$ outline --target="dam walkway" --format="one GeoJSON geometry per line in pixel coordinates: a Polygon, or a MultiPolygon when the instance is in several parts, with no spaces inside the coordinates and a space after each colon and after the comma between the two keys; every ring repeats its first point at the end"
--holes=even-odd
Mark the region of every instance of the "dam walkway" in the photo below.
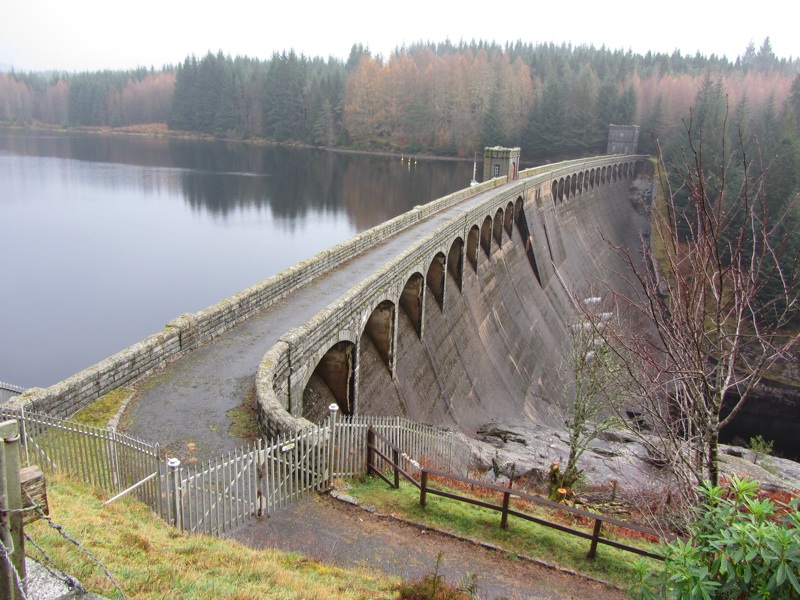
{"type": "Polygon", "coordinates": [[[265,353],[287,332],[302,325],[361,281],[367,278],[418,240],[465,211],[519,182],[512,181],[453,205],[398,233],[336,268],[304,285],[218,337],[169,364],[163,369],[136,384],[136,397],[127,411],[123,422],[126,433],[136,438],[160,444],[169,454],[183,460],[205,460],[242,446],[242,441],[228,434],[232,420],[225,414],[240,406],[254,385],[256,371],[265,353]]]}

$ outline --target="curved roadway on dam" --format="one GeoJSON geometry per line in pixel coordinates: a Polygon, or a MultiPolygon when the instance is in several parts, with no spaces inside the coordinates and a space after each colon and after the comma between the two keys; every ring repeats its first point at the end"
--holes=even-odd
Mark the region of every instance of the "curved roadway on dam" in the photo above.
{"type": "Polygon", "coordinates": [[[159,443],[172,455],[186,455],[188,447],[193,458],[204,460],[241,446],[242,441],[227,434],[231,422],[225,413],[241,405],[249,388],[254,385],[255,372],[266,351],[273,346],[284,333],[303,324],[358,283],[373,274],[390,260],[403,252],[415,241],[428,234],[469,207],[480,204],[489,197],[520,182],[516,181],[497,187],[442,210],[426,220],[393,235],[380,244],[308,283],[208,343],[193,351],[136,385],[138,396],[128,410],[124,421],[126,433],[136,438],[159,443]]]}

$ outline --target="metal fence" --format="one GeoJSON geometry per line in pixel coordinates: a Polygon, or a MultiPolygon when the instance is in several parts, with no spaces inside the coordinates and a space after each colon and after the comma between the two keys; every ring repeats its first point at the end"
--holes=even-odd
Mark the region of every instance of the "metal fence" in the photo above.
{"type": "Polygon", "coordinates": [[[130,493],[147,504],[160,515],[164,515],[162,484],[164,470],[158,444],[152,445],[113,431],[72,422],[47,415],[0,408],[0,418],[5,419],[16,419],[20,424],[22,444],[21,457],[23,465],[37,465],[44,471],[63,471],[69,473],[85,483],[99,487],[115,497],[126,493],[130,493]]]}
{"type": "Polygon", "coordinates": [[[367,473],[367,430],[371,425],[393,443],[406,449],[403,456],[412,472],[423,464],[461,473],[466,472],[466,460],[455,461],[458,449],[455,435],[451,432],[393,417],[370,417],[354,416],[339,418],[333,413],[326,424],[265,442],[261,439],[251,446],[200,465],[184,468],[174,463],[168,486],[172,500],[168,507],[168,520],[180,528],[192,532],[218,535],[251,519],[269,514],[298,500],[306,494],[324,489],[336,478],[356,477],[367,473]]]}
{"type": "Polygon", "coordinates": [[[21,394],[25,392],[25,388],[4,382],[0,380],[0,404],[5,403],[13,397],[21,394]]]}
{"type": "Polygon", "coordinates": [[[392,444],[404,450],[403,458],[411,472],[419,472],[420,465],[435,468],[466,476],[468,470],[469,450],[459,443],[459,438],[455,432],[413,422],[401,417],[378,417],[348,416],[337,421],[335,432],[335,450],[334,477],[356,477],[367,473],[367,430],[371,426],[392,444]]]}
{"type": "Polygon", "coordinates": [[[170,465],[169,490],[170,499],[168,520],[181,529],[192,532],[218,535],[255,517],[261,517],[296,501],[306,494],[323,489],[327,479],[329,427],[315,427],[290,436],[283,436],[268,443],[258,440],[251,446],[196,466],[182,468],[175,461],[170,465]]]}
{"type": "Polygon", "coordinates": [[[22,436],[22,463],[39,465],[43,470],[68,472],[86,483],[100,487],[112,496],[107,504],[129,493],[143,502],[168,522],[185,531],[219,535],[252,519],[264,516],[297,501],[306,494],[324,489],[335,479],[359,476],[367,473],[367,430],[371,425],[392,444],[404,449],[402,457],[409,472],[418,472],[421,465],[466,475],[468,453],[461,448],[454,432],[411,422],[404,418],[355,416],[338,418],[334,411],[325,424],[269,441],[259,440],[251,445],[199,465],[182,466],[177,459],[161,457],[159,447],[111,431],[62,420],[50,416],[0,408],[0,418],[19,420],[22,436]]]}

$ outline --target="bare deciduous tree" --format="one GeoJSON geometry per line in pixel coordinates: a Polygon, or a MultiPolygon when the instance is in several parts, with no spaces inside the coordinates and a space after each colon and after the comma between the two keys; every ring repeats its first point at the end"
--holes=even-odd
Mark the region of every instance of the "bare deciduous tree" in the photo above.
{"type": "Polygon", "coordinates": [[[571,491],[581,474],[578,464],[580,458],[595,438],[618,423],[616,405],[624,404],[624,388],[621,384],[623,367],[617,355],[604,341],[602,333],[607,327],[617,328],[618,317],[610,303],[590,293],[576,294],[573,302],[579,307],[578,317],[572,324],[562,352],[559,370],[564,396],[564,424],[568,437],[569,454],[564,468],[557,464],[551,465],[549,497],[553,500],[560,500],[571,491]]]}
{"type": "Polygon", "coordinates": [[[638,316],[642,326],[634,333],[607,328],[599,331],[625,365],[639,398],[636,410],[651,429],[643,439],[662,461],[671,465],[686,491],[705,479],[716,485],[719,479],[718,450],[720,431],[737,415],[763,377],[794,347],[800,336],[787,327],[798,315],[797,261],[786,261],[781,215],[769,215],[763,170],[759,161],[751,163],[742,148],[727,154],[724,133],[720,156],[703,157],[703,143],[692,138],[691,121],[686,126],[687,145],[678,164],[666,161],[660,153],[657,172],[663,200],[653,204],[650,240],[643,236],[643,259],[630,249],[617,248],[630,271],[616,274],[627,280],[634,292],[615,293],[616,301],[638,316]]]}

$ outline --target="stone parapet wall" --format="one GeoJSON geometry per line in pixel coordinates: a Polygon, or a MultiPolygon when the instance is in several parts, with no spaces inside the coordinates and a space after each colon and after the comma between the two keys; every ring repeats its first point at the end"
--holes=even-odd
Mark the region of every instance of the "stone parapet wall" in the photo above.
{"type": "Polygon", "coordinates": [[[46,413],[61,418],[67,418],[99,397],[165,365],[169,358],[180,352],[180,330],[175,327],[166,327],[165,329],[69,378],[46,389],[32,388],[22,395],[12,398],[5,406],[14,409],[22,408],[33,411],[46,413]]]}

